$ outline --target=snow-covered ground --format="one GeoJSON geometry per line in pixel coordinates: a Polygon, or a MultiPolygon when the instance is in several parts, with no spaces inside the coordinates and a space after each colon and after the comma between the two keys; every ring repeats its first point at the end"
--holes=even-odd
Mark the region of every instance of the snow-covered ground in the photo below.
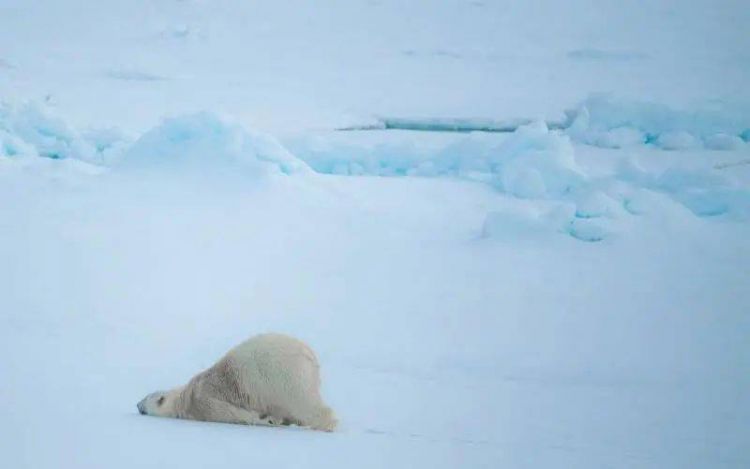
{"type": "Polygon", "coordinates": [[[320,2],[0,0],[0,391],[0,447],[4,467],[213,467],[236,464],[294,467],[740,468],[750,466],[750,139],[750,12],[741,2],[363,1],[320,2]],[[146,393],[183,383],[244,338],[263,331],[287,332],[308,341],[321,356],[324,397],[337,412],[342,426],[334,433],[191,422],[141,417],[134,406],[146,393]],[[430,132],[383,129],[388,122],[485,127],[519,126],[512,132],[430,132]]]}

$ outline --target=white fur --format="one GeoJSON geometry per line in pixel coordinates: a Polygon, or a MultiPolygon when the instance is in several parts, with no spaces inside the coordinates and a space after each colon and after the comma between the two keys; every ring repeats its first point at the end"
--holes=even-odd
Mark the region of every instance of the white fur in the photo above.
{"type": "Polygon", "coordinates": [[[152,393],[138,403],[138,408],[141,413],[158,416],[233,423],[264,425],[282,425],[295,424],[331,432],[337,424],[333,411],[323,403],[319,391],[320,385],[319,366],[316,356],[306,344],[294,338],[279,334],[265,334],[251,338],[230,351],[212,367],[197,375],[186,385],[169,391],[152,393]]]}

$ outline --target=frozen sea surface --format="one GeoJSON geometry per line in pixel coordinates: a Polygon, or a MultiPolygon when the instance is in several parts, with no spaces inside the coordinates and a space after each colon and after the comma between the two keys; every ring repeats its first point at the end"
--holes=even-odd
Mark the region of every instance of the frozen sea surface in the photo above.
{"type": "Polygon", "coordinates": [[[236,464],[293,467],[748,468],[750,360],[750,113],[749,11],[742,2],[624,2],[362,1],[311,2],[0,0],[0,355],[0,448],[5,468],[213,467],[236,464]],[[182,384],[248,336],[265,331],[286,332],[308,341],[321,357],[324,395],[342,424],[334,434],[140,417],[134,404],[148,392],[182,384]],[[454,125],[456,132],[385,130],[387,121],[429,128],[454,125]]]}

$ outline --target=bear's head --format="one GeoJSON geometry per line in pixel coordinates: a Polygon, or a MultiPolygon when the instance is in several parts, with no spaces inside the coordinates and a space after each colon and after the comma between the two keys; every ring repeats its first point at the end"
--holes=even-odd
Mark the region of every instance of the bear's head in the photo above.
{"type": "Polygon", "coordinates": [[[160,391],[149,394],[136,405],[140,414],[147,415],[165,417],[176,417],[175,406],[176,400],[179,394],[178,390],[173,390],[169,391],[160,391]]]}

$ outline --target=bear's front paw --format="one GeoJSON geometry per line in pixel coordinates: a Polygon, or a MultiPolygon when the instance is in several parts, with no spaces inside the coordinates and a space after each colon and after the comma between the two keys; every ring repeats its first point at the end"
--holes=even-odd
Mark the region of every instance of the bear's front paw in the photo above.
{"type": "Polygon", "coordinates": [[[259,417],[261,424],[275,426],[279,426],[283,424],[284,423],[284,419],[283,419],[266,414],[261,414],[259,417]]]}

